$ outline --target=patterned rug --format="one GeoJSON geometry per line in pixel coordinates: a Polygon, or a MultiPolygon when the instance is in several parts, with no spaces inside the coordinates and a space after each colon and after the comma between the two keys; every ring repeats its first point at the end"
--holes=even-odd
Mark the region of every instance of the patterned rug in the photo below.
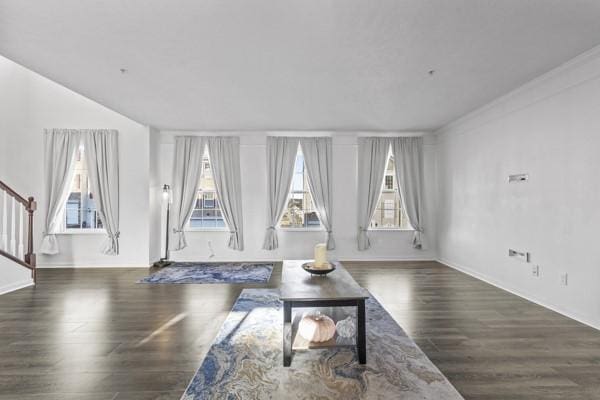
{"type": "Polygon", "coordinates": [[[239,297],[197,372],[181,400],[220,399],[307,399],[349,399],[456,400],[463,399],[445,377],[374,298],[367,300],[367,365],[359,365],[354,347],[334,347],[297,352],[293,356],[291,367],[284,368],[282,364],[282,310],[276,289],[245,289],[239,297]]]}
{"type": "Polygon", "coordinates": [[[253,263],[205,263],[183,262],[177,262],[165,267],[155,273],[140,280],[138,283],[166,284],[204,284],[227,283],[265,283],[269,281],[273,268],[273,264],[253,263]]]}

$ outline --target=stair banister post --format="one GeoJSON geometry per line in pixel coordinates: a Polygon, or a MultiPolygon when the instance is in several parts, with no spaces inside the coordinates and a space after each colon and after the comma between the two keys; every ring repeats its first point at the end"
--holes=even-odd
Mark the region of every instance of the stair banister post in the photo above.
{"type": "Polygon", "coordinates": [[[35,284],[36,280],[36,256],[33,252],[33,219],[34,213],[37,208],[37,204],[34,199],[34,197],[29,197],[28,200],[27,213],[28,211],[28,234],[27,253],[25,256],[25,260],[32,268],[32,276],[35,284]]]}
{"type": "Polygon", "coordinates": [[[11,208],[11,213],[10,236],[10,249],[9,251],[13,256],[17,256],[16,247],[16,237],[17,233],[16,226],[16,201],[15,197],[12,197],[11,208]]]}
{"type": "Polygon", "coordinates": [[[8,195],[6,191],[3,191],[2,222],[2,233],[0,243],[0,248],[5,251],[8,251],[8,225],[7,220],[8,212],[7,207],[8,199],[8,195]]]}

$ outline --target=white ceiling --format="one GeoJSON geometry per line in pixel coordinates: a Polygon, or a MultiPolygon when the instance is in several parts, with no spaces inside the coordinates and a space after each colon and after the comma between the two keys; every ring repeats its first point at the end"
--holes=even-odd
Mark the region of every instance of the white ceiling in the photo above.
{"type": "Polygon", "coordinates": [[[398,130],[431,130],[441,126],[600,43],[600,0],[200,0],[178,1],[154,0],[46,0],[42,1],[0,0],[0,54],[142,123],[164,129],[243,130],[281,129],[398,130]]]}

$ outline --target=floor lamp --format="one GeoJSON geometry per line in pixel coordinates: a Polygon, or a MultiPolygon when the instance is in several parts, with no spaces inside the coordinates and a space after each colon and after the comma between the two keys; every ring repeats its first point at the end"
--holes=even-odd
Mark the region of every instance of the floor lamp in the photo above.
{"type": "Polygon", "coordinates": [[[169,259],[169,234],[170,212],[170,206],[172,199],[170,190],[170,186],[164,183],[163,190],[163,197],[167,203],[166,217],[165,236],[165,250],[164,257],[158,261],[154,263],[154,267],[159,267],[159,268],[167,266],[173,263],[169,259]]]}

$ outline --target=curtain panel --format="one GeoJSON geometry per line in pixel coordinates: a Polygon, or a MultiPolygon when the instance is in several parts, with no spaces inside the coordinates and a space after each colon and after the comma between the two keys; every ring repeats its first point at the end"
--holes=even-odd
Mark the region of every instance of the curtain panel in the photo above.
{"type": "Polygon", "coordinates": [[[306,138],[300,138],[300,144],[303,154],[308,176],[308,181],[311,192],[317,213],[322,224],[327,232],[327,249],[331,250],[335,249],[335,242],[333,237],[332,210],[332,139],[329,137],[310,137],[306,138]]]}
{"type": "Polygon", "coordinates": [[[291,137],[270,137],[267,137],[267,205],[267,227],[263,244],[263,249],[268,250],[273,250],[278,248],[278,239],[276,230],[276,226],[283,214],[288,197],[291,185],[295,161],[299,144],[299,139],[291,137]]]}
{"type": "Polygon", "coordinates": [[[243,231],[243,221],[241,187],[239,141],[239,137],[208,137],[208,148],[210,161],[212,168],[217,195],[223,216],[230,232],[228,247],[235,250],[244,250],[243,231]]]}
{"type": "Polygon", "coordinates": [[[368,233],[369,226],[381,192],[390,146],[390,139],[385,137],[360,137],[358,140],[358,208],[357,213],[358,229],[357,244],[360,251],[369,249],[371,245],[368,233]]]}
{"type": "Polygon", "coordinates": [[[83,131],[82,138],[85,151],[88,171],[88,177],[100,217],[108,236],[101,248],[101,252],[108,255],[119,255],[119,174],[118,151],[118,134],[117,130],[95,129],[83,131]]]}
{"type": "Polygon", "coordinates": [[[81,141],[80,131],[71,129],[53,129],[44,131],[45,153],[44,157],[45,181],[46,218],[44,222],[44,234],[40,248],[41,253],[50,255],[58,254],[60,250],[55,234],[60,231],[62,223],[61,218],[64,214],[63,210],[69,194],[70,186],[74,176],[74,166],[75,156],[81,141]]]}
{"type": "Polygon", "coordinates": [[[422,249],[421,235],[423,231],[423,197],[422,193],[423,185],[423,141],[421,137],[398,137],[391,140],[392,149],[396,162],[396,177],[405,210],[410,223],[414,230],[413,243],[413,248],[422,249]]]}
{"type": "Polygon", "coordinates": [[[94,193],[97,210],[107,232],[108,238],[100,249],[104,254],[115,255],[119,254],[119,175],[118,152],[118,131],[105,129],[54,129],[45,131],[45,157],[46,211],[45,231],[40,250],[45,254],[59,254],[58,244],[55,235],[61,228],[64,206],[68,198],[71,182],[73,181],[75,156],[80,145],[84,146],[91,192],[94,193]]]}
{"type": "Polygon", "coordinates": [[[206,137],[194,136],[179,136],[175,138],[175,147],[173,167],[172,188],[173,201],[171,211],[171,217],[168,232],[173,236],[173,240],[170,240],[170,250],[176,251],[184,249],[187,245],[184,229],[192,214],[196,200],[199,181],[202,169],[202,160],[207,141],[206,137]]]}
{"type": "Polygon", "coordinates": [[[414,230],[413,241],[413,248],[422,249],[423,215],[423,168],[422,137],[369,137],[367,138],[359,138],[358,163],[359,167],[358,174],[358,250],[365,250],[371,247],[367,229],[377,205],[383,182],[387,162],[390,149],[394,156],[396,169],[396,177],[402,202],[410,223],[414,230]]]}

